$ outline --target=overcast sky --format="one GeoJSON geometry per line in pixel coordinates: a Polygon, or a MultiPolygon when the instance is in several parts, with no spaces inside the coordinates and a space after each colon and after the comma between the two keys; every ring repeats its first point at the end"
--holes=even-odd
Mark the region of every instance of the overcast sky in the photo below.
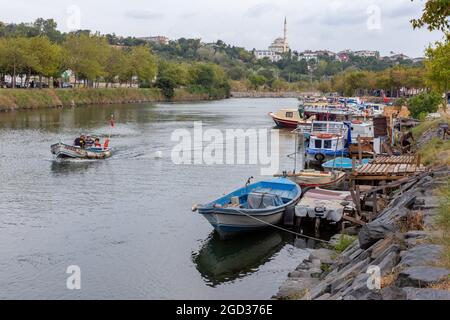
{"type": "Polygon", "coordinates": [[[440,32],[431,33],[426,30],[412,30],[409,20],[420,16],[424,0],[325,0],[146,0],[107,0],[41,0],[37,1],[21,0],[8,1],[1,0],[0,20],[6,22],[30,22],[39,17],[54,18],[58,23],[60,30],[67,31],[77,26],[85,29],[127,36],[165,35],[172,39],[183,37],[190,38],[200,38],[206,42],[214,41],[220,39],[228,43],[250,49],[266,49],[274,38],[282,36],[284,16],[288,19],[288,40],[291,48],[300,51],[307,49],[325,49],[336,51],[347,49],[359,50],[363,49],[378,50],[385,56],[392,52],[403,53],[413,57],[422,56],[424,49],[428,44],[441,38],[440,32]]]}

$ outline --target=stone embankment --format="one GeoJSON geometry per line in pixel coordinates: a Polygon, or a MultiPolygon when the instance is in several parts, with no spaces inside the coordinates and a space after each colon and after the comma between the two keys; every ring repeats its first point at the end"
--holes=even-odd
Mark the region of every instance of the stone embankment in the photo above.
{"type": "Polygon", "coordinates": [[[435,194],[435,189],[445,184],[450,173],[450,167],[442,167],[419,179],[415,183],[398,190],[389,205],[371,222],[366,224],[359,230],[358,238],[340,254],[330,249],[309,250],[309,257],[290,273],[274,298],[279,299],[356,300],[414,300],[419,299],[450,300],[450,290],[433,289],[433,286],[449,279],[450,270],[439,266],[443,247],[432,242],[438,232],[435,226],[435,219],[439,202],[435,194]]]}

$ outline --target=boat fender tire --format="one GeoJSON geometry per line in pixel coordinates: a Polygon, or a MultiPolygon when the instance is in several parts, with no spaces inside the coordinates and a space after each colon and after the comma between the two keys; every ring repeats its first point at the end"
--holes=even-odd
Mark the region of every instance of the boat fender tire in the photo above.
{"type": "Polygon", "coordinates": [[[317,153],[314,157],[316,160],[320,162],[324,160],[325,158],[325,156],[321,153],[317,153]]]}

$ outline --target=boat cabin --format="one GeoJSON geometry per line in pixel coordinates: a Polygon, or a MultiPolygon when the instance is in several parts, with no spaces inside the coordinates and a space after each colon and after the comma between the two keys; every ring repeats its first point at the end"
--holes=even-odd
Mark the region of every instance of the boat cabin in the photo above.
{"type": "Polygon", "coordinates": [[[281,127],[296,128],[299,123],[310,123],[312,119],[305,119],[303,118],[301,113],[300,113],[299,109],[281,109],[277,111],[269,113],[269,114],[272,118],[276,124],[276,125],[281,127]]]}
{"type": "Polygon", "coordinates": [[[348,141],[349,131],[347,125],[343,122],[319,121],[314,121],[312,124],[309,144],[306,150],[307,162],[316,162],[320,163],[337,155],[348,155],[348,141]]]}
{"type": "Polygon", "coordinates": [[[384,112],[385,105],[383,104],[377,104],[374,103],[370,104],[365,104],[365,108],[371,110],[373,115],[382,115],[384,112]]]}
{"type": "Polygon", "coordinates": [[[364,122],[357,120],[355,120],[351,122],[351,131],[352,143],[357,143],[357,137],[359,136],[362,138],[373,138],[374,136],[374,131],[373,122],[364,122]]]}
{"type": "Polygon", "coordinates": [[[298,121],[303,119],[300,116],[298,109],[281,109],[275,112],[274,111],[274,115],[279,118],[291,119],[292,120],[296,120],[298,121]]]}

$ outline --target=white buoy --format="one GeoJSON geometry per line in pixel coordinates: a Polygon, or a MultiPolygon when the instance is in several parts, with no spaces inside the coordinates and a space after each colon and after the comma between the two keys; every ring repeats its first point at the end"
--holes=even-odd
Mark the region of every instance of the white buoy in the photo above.
{"type": "Polygon", "coordinates": [[[158,159],[162,158],[162,151],[156,151],[155,154],[155,158],[158,159]]]}

